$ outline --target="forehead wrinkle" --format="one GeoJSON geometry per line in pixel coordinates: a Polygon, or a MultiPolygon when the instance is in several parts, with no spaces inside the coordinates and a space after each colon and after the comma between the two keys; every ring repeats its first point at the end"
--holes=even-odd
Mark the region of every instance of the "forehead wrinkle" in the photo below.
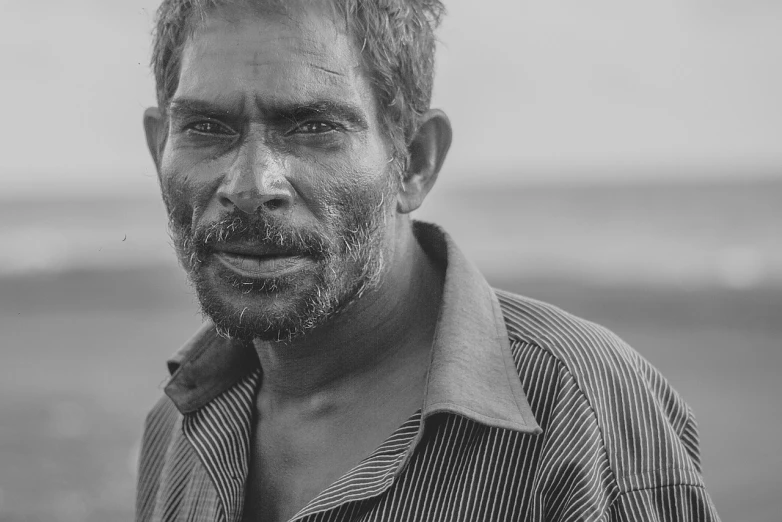
{"type": "Polygon", "coordinates": [[[287,39],[291,41],[292,45],[291,48],[303,57],[311,59],[307,64],[322,68],[328,72],[338,72],[333,69],[329,69],[323,62],[334,62],[334,51],[341,48],[347,50],[350,64],[346,64],[347,67],[354,68],[360,64],[360,60],[352,38],[345,34],[335,30],[332,41],[329,43],[310,38],[306,35],[293,35],[287,39]]]}
{"type": "Polygon", "coordinates": [[[182,73],[186,62],[195,65],[203,60],[214,63],[217,68],[209,67],[204,71],[197,67],[188,74],[187,89],[181,81],[179,94],[204,99],[217,95],[241,98],[245,97],[248,105],[243,108],[250,111],[259,93],[267,100],[267,105],[274,105],[280,95],[288,99],[283,102],[295,101],[304,104],[319,100],[349,101],[353,106],[361,106],[368,121],[375,121],[376,101],[356,42],[347,29],[329,16],[319,16],[318,11],[300,12],[296,16],[284,17],[278,15],[252,16],[237,16],[237,11],[215,10],[210,13],[188,41],[183,56],[182,73]],[[286,73],[285,67],[294,66],[286,73]]]}
{"type": "MultiPolygon", "coordinates": [[[[330,44],[301,34],[277,35],[269,37],[267,42],[261,32],[257,41],[258,48],[245,63],[254,67],[268,65],[277,62],[280,55],[267,53],[261,48],[269,43],[275,46],[286,48],[292,52],[291,58],[301,62],[306,65],[330,74],[341,76],[347,76],[361,70],[361,62],[351,38],[347,35],[335,31],[334,38],[330,44]],[[340,64],[333,50],[340,48],[348,52],[341,53],[341,57],[349,56],[348,63],[340,64]]],[[[197,46],[200,52],[206,54],[218,54],[222,51],[218,46],[210,45],[208,39],[222,36],[219,27],[210,27],[200,33],[207,38],[201,40],[197,46]]]]}
{"type": "Polygon", "coordinates": [[[327,82],[335,86],[341,79],[347,78],[345,74],[314,64],[307,64],[311,67],[327,74],[327,82]]]}
{"type": "MultiPolygon", "coordinates": [[[[226,24],[233,27],[231,32],[236,33],[242,31],[241,26],[252,26],[255,21],[263,21],[288,27],[289,33],[281,35],[277,33],[269,37],[269,42],[274,46],[283,46],[304,57],[313,58],[307,63],[328,73],[335,73],[346,76],[363,70],[359,48],[345,23],[336,13],[336,8],[331,1],[317,1],[299,0],[289,4],[281,3],[275,6],[270,5],[238,4],[215,6],[190,35],[189,42],[191,46],[201,39],[201,53],[207,53],[216,46],[209,45],[208,40],[215,36],[221,37],[226,24]],[[348,62],[354,63],[335,67],[334,49],[348,51],[341,56],[349,55],[348,62]],[[194,38],[198,32],[203,38],[194,38]],[[315,23],[315,20],[329,23],[315,23]]],[[[262,30],[258,30],[258,47],[266,44],[262,30]]],[[[259,52],[252,58],[259,63],[249,65],[263,65],[258,59],[259,52]]]]}

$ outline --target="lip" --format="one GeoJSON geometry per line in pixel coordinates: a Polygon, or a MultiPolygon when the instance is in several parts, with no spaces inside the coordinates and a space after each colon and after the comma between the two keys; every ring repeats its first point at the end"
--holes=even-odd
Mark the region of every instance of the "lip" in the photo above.
{"type": "Polygon", "coordinates": [[[298,253],[279,247],[263,244],[243,243],[222,243],[212,247],[219,253],[223,253],[251,257],[268,257],[272,256],[289,257],[293,257],[299,255],[298,253]]]}
{"type": "Polygon", "coordinates": [[[285,276],[300,271],[313,263],[311,258],[297,254],[275,253],[266,252],[260,255],[256,253],[258,249],[244,249],[240,251],[233,248],[229,250],[220,250],[214,253],[217,260],[226,268],[241,276],[253,279],[261,279],[285,276]]]}

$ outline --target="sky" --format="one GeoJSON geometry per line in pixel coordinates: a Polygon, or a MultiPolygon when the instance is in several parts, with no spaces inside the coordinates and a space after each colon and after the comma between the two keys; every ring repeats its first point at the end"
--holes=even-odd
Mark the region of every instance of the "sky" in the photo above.
{"type": "MultiPolygon", "coordinates": [[[[433,104],[450,115],[456,137],[443,174],[453,184],[542,181],[720,178],[762,175],[782,177],[782,9],[782,3],[771,0],[535,0],[445,0],[449,13],[439,33],[438,67],[433,104]]],[[[157,191],[154,169],[146,151],[141,124],[142,109],[154,104],[154,82],[149,69],[150,33],[158,0],[39,0],[35,2],[0,0],[0,90],[4,103],[0,139],[4,159],[0,165],[0,195],[125,193],[157,191]]]]}

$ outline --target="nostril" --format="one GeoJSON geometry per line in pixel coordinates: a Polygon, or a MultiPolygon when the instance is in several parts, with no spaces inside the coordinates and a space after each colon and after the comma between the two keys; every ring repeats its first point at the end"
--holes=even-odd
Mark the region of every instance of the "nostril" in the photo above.
{"type": "Polygon", "coordinates": [[[268,210],[272,210],[270,211],[276,210],[283,206],[284,202],[282,199],[279,199],[275,198],[265,202],[264,205],[267,209],[268,210]]]}
{"type": "Polygon", "coordinates": [[[223,195],[219,195],[221,196],[218,196],[218,200],[221,205],[226,208],[230,208],[234,206],[233,202],[230,198],[223,195]]]}

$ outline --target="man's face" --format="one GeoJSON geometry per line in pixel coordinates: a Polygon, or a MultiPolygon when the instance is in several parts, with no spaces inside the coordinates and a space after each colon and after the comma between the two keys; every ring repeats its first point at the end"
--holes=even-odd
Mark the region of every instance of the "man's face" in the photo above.
{"type": "Polygon", "coordinates": [[[235,337],[274,339],[295,336],[320,324],[379,282],[390,241],[398,174],[394,170],[386,141],[379,125],[374,99],[352,40],[322,12],[291,8],[285,16],[248,14],[247,10],[223,8],[212,13],[187,43],[182,56],[179,85],[168,109],[168,135],[159,163],[161,184],[179,257],[195,287],[203,309],[222,332],[235,337]]]}

